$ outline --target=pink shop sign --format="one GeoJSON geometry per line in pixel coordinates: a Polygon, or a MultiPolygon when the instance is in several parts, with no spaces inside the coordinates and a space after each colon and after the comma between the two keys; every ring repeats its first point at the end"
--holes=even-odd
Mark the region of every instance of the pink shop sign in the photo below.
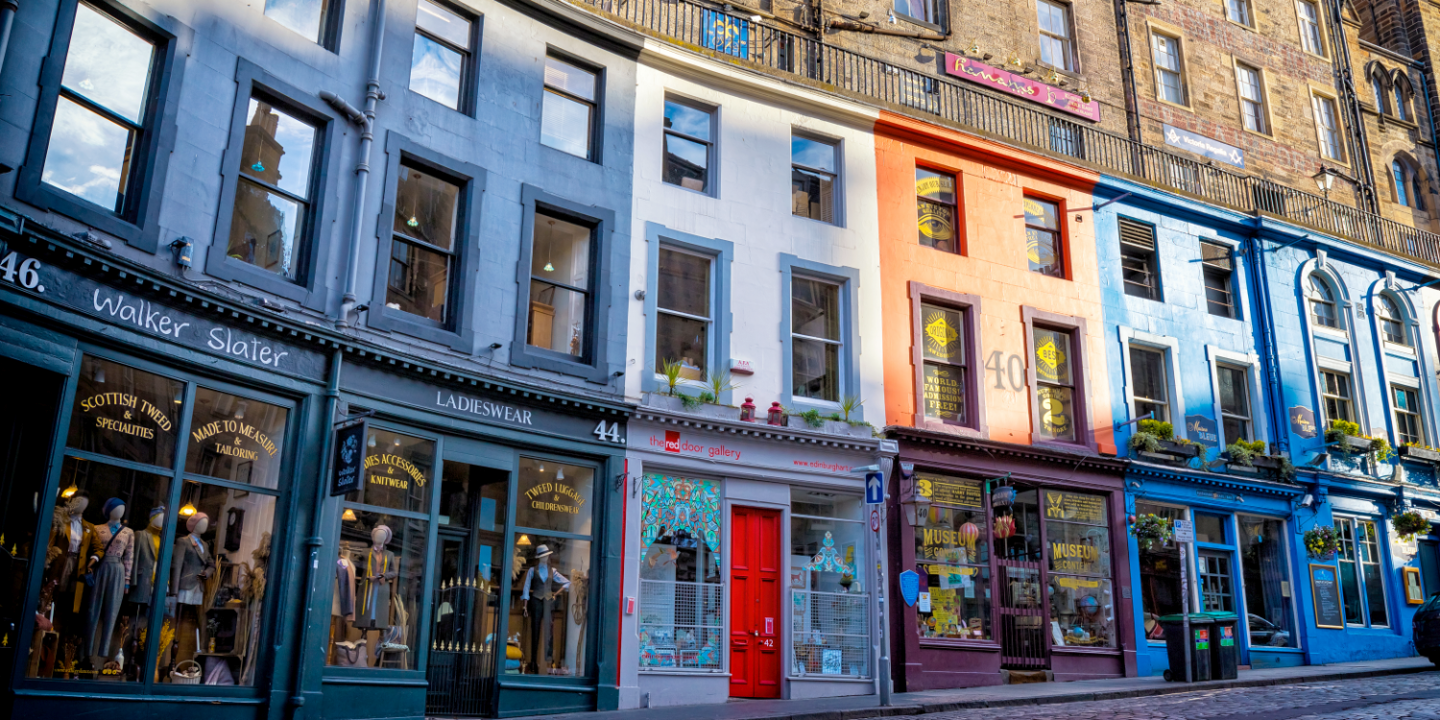
{"type": "Polygon", "coordinates": [[[1087,102],[1079,94],[1030,79],[1003,69],[993,67],[969,58],[946,52],[944,69],[947,74],[986,86],[1096,122],[1100,120],[1100,104],[1092,100],[1087,102]]]}

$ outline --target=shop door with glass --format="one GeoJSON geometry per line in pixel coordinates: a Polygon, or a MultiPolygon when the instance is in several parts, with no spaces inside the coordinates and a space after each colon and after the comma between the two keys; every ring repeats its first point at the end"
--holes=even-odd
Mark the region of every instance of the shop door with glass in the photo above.
{"type": "Polygon", "coordinates": [[[432,611],[431,647],[427,669],[427,714],[453,717],[486,715],[492,712],[496,674],[500,667],[519,662],[510,658],[510,644],[497,637],[509,474],[505,472],[458,460],[447,450],[443,468],[435,566],[437,571],[432,611]]]}
{"type": "Polygon", "coordinates": [[[780,698],[781,643],[779,639],[781,622],[781,511],[736,506],[732,512],[730,654],[731,696],[751,698],[780,698]]]}
{"type": "Polygon", "coordinates": [[[1042,590],[1045,585],[1042,566],[1043,528],[1040,519],[1038,491],[1032,489],[1017,492],[1011,506],[995,508],[994,538],[999,584],[999,620],[1003,667],[1017,669],[1044,669],[1048,667],[1048,640],[1045,630],[1048,624],[1042,590]]]}

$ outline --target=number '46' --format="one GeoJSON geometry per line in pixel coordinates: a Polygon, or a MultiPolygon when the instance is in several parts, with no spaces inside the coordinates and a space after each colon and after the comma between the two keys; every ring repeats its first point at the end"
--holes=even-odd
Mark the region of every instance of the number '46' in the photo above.
{"type": "Polygon", "coordinates": [[[38,270],[40,266],[39,261],[33,258],[20,261],[18,253],[11,251],[0,263],[0,278],[9,283],[18,284],[27,289],[35,289],[39,285],[40,279],[38,270]]]}
{"type": "Polygon", "coordinates": [[[593,432],[599,439],[618,443],[622,441],[619,434],[619,426],[618,422],[608,422],[601,420],[593,432]]]}

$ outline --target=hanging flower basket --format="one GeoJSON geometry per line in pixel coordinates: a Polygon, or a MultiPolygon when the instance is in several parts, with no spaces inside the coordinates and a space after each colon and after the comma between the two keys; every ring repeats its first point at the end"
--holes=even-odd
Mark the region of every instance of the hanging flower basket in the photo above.
{"type": "Polygon", "coordinates": [[[1391,524],[1397,534],[1407,542],[1417,534],[1428,533],[1431,523],[1417,511],[1412,510],[1394,515],[1391,519],[1391,524]]]}
{"type": "Polygon", "coordinates": [[[1153,514],[1147,513],[1134,516],[1132,524],[1132,532],[1136,536],[1138,544],[1141,550],[1150,550],[1169,542],[1173,537],[1172,519],[1153,514]]]}
{"type": "Polygon", "coordinates": [[[1331,560],[1338,551],[1338,536],[1333,526],[1323,526],[1305,531],[1303,538],[1305,547],[1310,558],[1317,560],[1326,561],[1331,560]]]}

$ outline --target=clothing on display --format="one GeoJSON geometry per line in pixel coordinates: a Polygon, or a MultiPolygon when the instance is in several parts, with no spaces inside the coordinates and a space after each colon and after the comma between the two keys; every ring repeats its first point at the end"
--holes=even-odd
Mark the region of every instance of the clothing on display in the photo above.
{"type": "Polygon", "coordinates": [[[201,519],[209,521],[205,513],[196,513],[186,522],[190,534],[178,541],[174,549],[172,564],[172,575],[178,603],[184,605],[201,605],[204,601],[204,581],[213,573],[214,562],[205,543],[196,531],[201,519]]]}
{"type": "Polygon", "coordinates": [[[94,581],[92,588],[87,626],[88,656],[110,657],[115,623],[120,611],[120,606],[131,577],[134,552],[134,531],[117,522],[99,525],[95,529],[97,539],[104,548],[98,555],[91,556],[91,561],[99,561],[92,570],[94,581]]]}
{"type": "Polygon", "coordinates": [[[399,575],[399,561],[394,553],[385,548],[392,536],[391,528],[381,524],[372,531],[373,547],[364,555],[364,573],[358,584],[358,606],[353,625],[358,628],[383,629],[390,625],[391,603],[394,582],[399,575]]]}
{"type": "Polygon", "coordinates": [[[354,621],[355,609],[356,578],[354,566],[347,557],[342,557],[337,560],[336,572],[337,589],[335,595],[335,606],[332,614],[341,616],[350,621],[354,621]]]}
{"type": "Polygon", "coordinates": [[[83,595],[83,585],[76,582],[85,571],[81,559],[90,556],[95,539],[94,526],[82,517],[86,504],[72,498],[67,507],[56,507],[52,523],[46,579],[54,585],[54,600],[60,602],[62,598],[73,595],[70,605],[70,612],[79,612],[83,595]]]}
{"type": "Polygon", "coordinates": [[[164,532],[154,522],[157,517],[163,519],[165,510],[164,506],[158,506],[149,512],[152,524],[137,535],[134,544],[134,559],[130,583],[131,589],[125,600],[147,606],[153,599],[157,565],[160,552],[161,538],[164,532]]]}

